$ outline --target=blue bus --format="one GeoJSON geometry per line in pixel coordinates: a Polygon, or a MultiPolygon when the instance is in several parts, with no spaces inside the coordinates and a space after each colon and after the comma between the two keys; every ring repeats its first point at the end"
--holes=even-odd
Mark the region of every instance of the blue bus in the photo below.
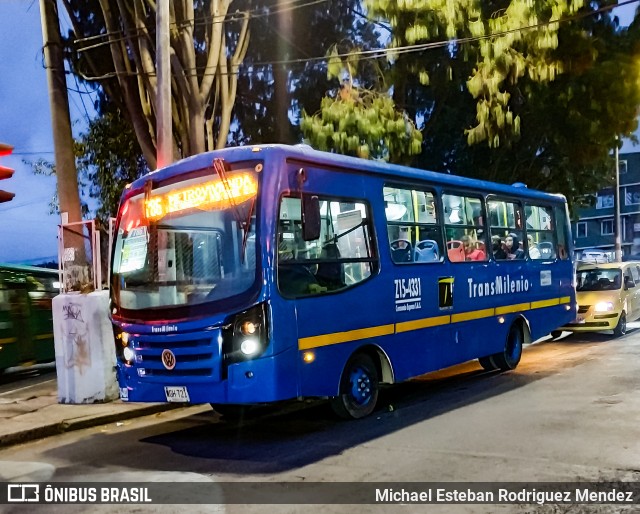
{"type": "Polygon", "coordinates": [[[524,345],[576,318],[570,226],[565,198],[559,195],[321,152],[305,146],[266,145],[223,149],[190,157],[138,179],[123,192],[112,256],[111,300],[121,398],[126,401],[211,403],[215,409],[311,397],[328,397],[335,413],[347,418],[361,418],[373,412],[381,383],[393,383],[476,358],[485,369],[511,370],[518,365],[524,345]]]}

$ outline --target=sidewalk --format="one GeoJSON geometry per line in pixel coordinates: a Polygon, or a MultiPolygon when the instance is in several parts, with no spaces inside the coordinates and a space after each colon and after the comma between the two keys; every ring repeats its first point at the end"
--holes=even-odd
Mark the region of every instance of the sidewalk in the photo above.
{"type": "Polygon", "coordinates": [[[55,374],[51,374],[49,379],[39,383],[22,387],[18,381],[8,392],[0,392],[0,448],[53,435],[152,414],[166,410],[184,407],[184,405],[157,403],[128,403],[117,400],[112,402],[76,405],[68,404],[59,404],[57,400],[57,384],[55,374]]]}

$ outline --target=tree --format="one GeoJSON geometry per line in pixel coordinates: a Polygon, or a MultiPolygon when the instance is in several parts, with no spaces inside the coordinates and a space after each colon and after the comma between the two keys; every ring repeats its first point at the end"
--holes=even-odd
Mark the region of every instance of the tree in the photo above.
{"type": "Polygon", "coordinates": [[[120,198],[125,186],[149,171],[134,134],[122,113],[117,109],[110,109],[92,120],[87,131],[78,138],[75,145],[79,174],[84,196],[96,202],[95,214],[106,226],[108,218],[116,216],[120,198]]]}
{"type": "Polygon", "coordinates": [[[328,70],[329,77],[345,77],[338,88],[323,98],[320,109],[315,115],[308,115],[303,111],[301,127],[306,139],[317,149],[350,155],[388,161],[396,163],[408,163],[411,155],[419,154],[421,150],[422,136],[410,118],[404,113],[395,109],[394,102],[388,93],[356,86],[353,77],[358,64],[354,58],[340,59],[336,48],[331,49],[328,70]]]}
{"type": "Polygon", "coordinates": [[[611,153],[618,136],[631,134],[635,130],[637,109],[640,102],[637,67],[638,35],[631,29],[622,29],[608,13],[597,12],[608,2],[594,2],[576,12],[578,3],[529,1],[477,2],[460,0],[446,3],[434,1],[419,4],[425,9],[416,8],[417,3],[397,3],[366,0],[374,14],[387,16],[392,22],[394,48],[411,43],[431,43],[436,47],[396,56],[392,69],[397,106],[416,106],[416,116],[423,120],[424,150],[417,160],[417,166],[469,176],[509,183],[520,181],[532,187],[565,194],[573,203],[607,183],[613,168],[611,153]],[[471,37],[463,41],[447,42],[446,37],[471,37]],[[534,23],[542,23],[541,28],[518,30],[534,23]],[[483,35],[494,34],[491,39],[479,39],[483,35]],[[499,30],[513,32],[495,35],[499,30]],[[547,23],[564,18],[561,23],[547,23]]]}
{"type": "MultiPolygon", "coordinates": [[[[380,47],[374,25],[360,15],[361,0],[332,0],[328,3],[306,2],[297,5],[285,1],[283,6],[271,0],[253,1],[255,15],[251,21],[251,39],[238,84],[238,91],[232,135],[232,140],[237,144],[276,143],[298,143],[302,138],[298,122],[303,109],[312,113],[317,111],[326,92],[335,87],[335,80],[327,78],[326,60],[317,58],[326,54],[328,48],[336,44],[356,45],[365,50],[380,47]]],[[[360,79],[368,85],[379,79],[377,75],[366,75],[370,70],[361,70],[360,79]]]]}
{"type": "MultiPolygon", "coordinates": [[[[432,0],[398,3],[385,0],[364,0],[372,15],[389,19],[394,32],[391,47],[401,47],[432,41],[456,40],[451,50],[458,52],[465,59],[470,45],[474,46],[475,65],[466,85],[469,92],[476,100],[476,125],[466,130],[469,145],[485,141],[490,147],[499,147],[502,139],[508,143],[520,135],[520,118],[512,112],[512,97],[506,90],[507,84],[516,84],[525,74],[532,80],[544,82],[552,80],[563,71],[562,63],[554,58],[553,50],[557,47],[558,20],[565,16],[575,14],[583,4],[583,0],[516,0],[506,1],[456,0],[432,0]]],[[[414,72],[418,74],[421,83],[428,86],[430,79],[429,70],[414,63],[414,72]]]]}
{"type": "MultiPolygon", "coordinates": [[[[171,5],[171,49],[174,155],[184,157],[209,149],[225,147],[227,141],[236,93],[238,69],[245,55],[249,39],[249,12],[228,13],[232,0],[172,0],[171,5]]],[[[128,118],[149,167],[153,169],[156,165],[154,100],[156,96],[155,51],[155,26],[156,2],[151,0],[135,0],[128,2],[117,0],[94,0],[90,1],[62,0],[73,23],[73,31],[69,39],[76,42],[71,58],[76,72],[86,80],[99,83],[107,96],[128,118]]]]}

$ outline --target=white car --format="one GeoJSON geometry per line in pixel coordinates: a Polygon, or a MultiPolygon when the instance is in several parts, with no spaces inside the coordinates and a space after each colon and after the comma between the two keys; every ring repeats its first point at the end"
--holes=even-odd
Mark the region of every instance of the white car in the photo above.
{"type": "Polygon", "coordinates": [[[588,263],[609,263],[609,257],[607,253],[603,251],[599,250],[584,250],[581,255],[580,261],[588,263]]]}

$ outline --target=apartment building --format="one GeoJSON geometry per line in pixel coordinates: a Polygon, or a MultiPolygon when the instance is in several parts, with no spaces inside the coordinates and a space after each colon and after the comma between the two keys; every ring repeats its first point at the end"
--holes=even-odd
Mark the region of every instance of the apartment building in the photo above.
{"type": "MultiPolygon", "coordinates": [[[[600,190],[596,194],[595,205],[577,210],[578,219],[571,222],[577,259],[581,257],[584,250],[593,249],[599,249],[605,251],[611,260],[615,260],[615,186],[600,190]]],[[[619,171],[621,243],[623,260],[640,259],[640,152],[619,154],[619,171]]]]}

